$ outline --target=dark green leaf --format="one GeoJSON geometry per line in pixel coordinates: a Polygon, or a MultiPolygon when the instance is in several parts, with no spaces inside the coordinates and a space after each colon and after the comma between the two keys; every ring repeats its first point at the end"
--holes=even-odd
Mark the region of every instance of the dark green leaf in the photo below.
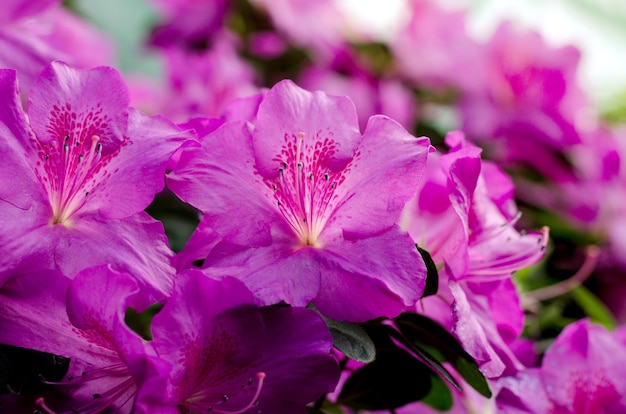
{"type": "Polygon", "coordinates": [[[10,393],[25,394],[34,394],[39,393],[51,387],[42,382],[42,377],[48,381],[60,381],[66,373],[69,367],[70,358],[67,358],[33,350],[5,345],[0,345],[0,394],[10,393]]]}
{"type": "Polygon", "coordinates": [[[372,410],[391,410],[426,397],[430,393],[432,386],[432,372],[428,367],[404,350],[397,348],[387,348],[379,352],[375,360],[369,364],[364,366],[352,374],[345,383],[338,399],[338,403],[355,409],[372,410]]]}
{"type": "Polygon", "coordinates": [[[437,293],[439,281],[437,268],[429,252],[416,245],[416,249],[417,248],[425,263],[427,271],[426,283],[423,295],[423,297],[434,295],[437,293]]]}
{"type": "Polygon", "coordinates": [[[125,322],[127,326],[139,335],[146,340],[152,340],[152,336],[150,326],[153,317],[162,309],[163,305],[159,303],[151,304],[144,312],[139,313],[132,307],[127,308],[125,315],[125,322]]]}
{"type": "Polygon", "coordinates": [[[362,327],[356,324],[341,321],[337,321],[327,318],[320,314],[326,323],[333,338],[333,345],[347,357],[357,361],[367,363],[373,361],[376,355],[375,345],[362,327]]]}
{"type": "Polygon", "coordinates": [[[433,356],[429,350],[424,347],[416,347],[414,343],[410,341],[392,327],[390,326],[385,326],[390,337],[395,339],[427,364],[444,378],[452,385],[460,391],[462,390],[459,384],[439,361],[442,360],[441,356],[437,351],[436,355],[440,358],[433,356]]]}
{"type": "Polygon", "coordinates": [[[602,325],[608,329],[614,329],[616,326],[616,322],[613,316],[606,306],[584,286],[580,285],[571,290],[571,294],[576,302],[584,311],[591,321],[602,325]]]}
{"type": "Polygon", "coordinates": [[[446,383],[437,375],[433,374],[431,378],[432,386],[428,395],[424,397],[421,401],[426,404],[439,411],[447,411],[451,409],[453,404],[453,400],[451,392],[446,383]]]}
{"type": "Polygon", "coordinates": [[[485,378],[480,371],[477,364],[471,356],[465,351],[456,339],[444,328],[434,321],[422,315],[407,312],[400,315],[394,319],[395,324],[404,337],[413,344],[414,347],[421,350],[438,359],[439,362],[449,362],[468,384],[485,397],[491,397],[491,391],[485,378]]]}

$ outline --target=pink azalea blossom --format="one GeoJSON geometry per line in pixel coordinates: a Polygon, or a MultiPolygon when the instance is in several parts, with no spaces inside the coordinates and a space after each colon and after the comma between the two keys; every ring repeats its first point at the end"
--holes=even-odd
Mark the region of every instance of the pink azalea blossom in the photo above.
{"type": "MultiPolygon", "coordinates": [[[[129,367],[146,359],[143,340],[126,326],[124,320],[126,309],[130,306],[141,312],[156,296],[148,291],[141,292],[134,279],[107,266],[85,269],[72,281],[56,271],[34,272],[9,280],[0,292],[0,343],[37,350],[71,358],[70,367],[65,379],[55,384],[72,396],[64,406],[70,413],[73,408],[84,414],[98,413],[109,407],[114,407],[120,413],[131,413],[137,387],[129,367]]],[[[48,407],[46,401],[40,399],[38,403],[45,412],[52,412],[53,407],[48,407]]]]}
{"type": "Polygon", "coordinates": [[[576,413],[620,413],[626,411],[626,336],[623,327],[613,333],[584,319],[567,326],[544,355],[541,367],[527,370],[514,377],[503,378],[499,381],[501,390],[497,396],[499,412],[512,414],[517,413],[555,414],[576,413]]]}
{"type": "Polygon", "coordinates": [[[258,309],[251,292],[239,281],[233,278],[226,278],[221,281],[211,280],[199,271],[191,270],[177,276],[175,291],[164,307],[153,319],[151,328],[154,338],[150,343],[160,358],[171,363],[171,371],[165,382],[161,377],[147,377],[138,396],[136,413],[241,413],[245,412],[306,413],[305,405],[319,398],[321,394],[332,390],[338,379],[339,371],[337,363],[330,353],[332,340],[324,322],[314,311],[301,308],[270,308],[258,309]]]}
{"type": "Polygon", "coordinates": [[[103,263],[113,263],[123,267],[135,269],[137,274],[144,276],[159,275],[159,279],[148,281],[166,293],[170,288],[172,270],[169,264],[171,256],[161,224],[142,211],[163,187],[166,161],[187,136],[165,119],[157,117],[150,118],[128,107],[127,90],[119,74],[114,69],[103,67],[87,70],[77,70],[61,63],[53,63],[44,70],[33,86],[30,96],[27,115],[21,109],[15,71],[0,70],[0,89],[5,100],[0,108],[1,152],[3,161],[0,167],[0,220],[3,230],[0,239],[3,256],[0,260],[0,283],[12,274],[38,269],[58,269],[71,278],[84,268],[103,263]]]}
{"type": "Polygon", "coordinates": [[[205,223],[221,238],[206,257],[204,272],[215,277],[231,275],[241,279],[255,294],[261,303],[267,305],[284,301],[295,306],[304,306],[312,301],[323,314],[336,319],[363,321],[383,315],[393,316],[416,301],[424,290],[425,266],[408,234],[395,224],[404,205],[416,191],[430,147],[426,138],[416,139],[391,119],[381,116],[371,117],[363,136],[359,132],[355,110],[349,99],[305,91],[284,80],[269,91],[259,106],[254,123],[228,122],[202,140],[202,148],[184,150],[174,171],[168,177],[168,185],[179,197],[202,211],[205,223]]]}
{"type": "Polygon", "coordinates": [[[432,157],[424,184],[415,201],[407,206],[405,219],[407,228],[418,244],[430,252],[435,262],[443,265],[437,297],[428,298],[418,309],[434,315],[457,335],[466,350],[476,359],[485,375],[496,378],[508,370],[515,372],[523,367],[509,347],[520,336],[523,326],[523,313],[520,306],[518,293],[510,278],[513,272],[536,263],[543,256],[547,242],[547,228],[540,233],[520,234],[514,227],[518,214],[513,198],[513,188],[509,178],[491,163],[481,162],[480,149],[465,141],[462,133],[456,132],[446,136],[446,142],[451,148],[449,153],[438,158],[432,157]]]}
{"type": "Polygon", "coordinates": [[[524,163],[547,176],[560,161],[555,153],[580,142],[580,137],[575,125],[580,114],[587,104],[586,100],[576,81],[577,71],[580,54],[576,48],[569,46],[558,48],[548,47],[538,33],[521,31],[509,23],[502,23],[484,48],[483,55],[486,77],[477,83],[476,89],[462,96],[459,105],[463,130],[472,138],[489,144],[494,158],[511,163],[524,163]]]}

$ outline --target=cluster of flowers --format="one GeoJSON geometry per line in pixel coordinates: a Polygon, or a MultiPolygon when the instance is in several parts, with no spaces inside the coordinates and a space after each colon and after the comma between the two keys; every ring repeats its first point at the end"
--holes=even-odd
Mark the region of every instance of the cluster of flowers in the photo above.
{"type": "MultiPolygon", "coordinates": [[[[410,0],[411,18],[387,43],[372,42],[367,32],[351,30],[335,1],[269,0],[151,0],[160,23],[151,30],[146,45],[164,61],[165,77],[158,82],[122,76],[112,65],[112,48],[103,36],[56,0],[10,0],[0,9],[0,363],[0,411],[12,413],[264,413],[433,412],[574,413],[626,411],[626,329],[610,331],[584,317],[570,322],[547,349],[539,349],[525,330],[525,312],[558,290],[550,286],[522,296],[514,273],[549,259],[548,225],[554,222],[595,242],[575,279],[576,284],[594,272],[603,289],[614,292],[626,267],[626,244],[623,240],[625,173],[620,161],[626,154],[619,131],[590,116],[589,105],[575,78],[579,54],[573,47],[550,49],[537,34],[521,32],[505,22],[485,44],[466,34],[463,13],[446,11],[430,0],[410,0]],[[540,231],[521,231],[516,195],[529,207],[527,221],[540,231]],[[175,217],[162,213],[170,201],[192,213],[175,217]],[[454,112],[457,122],[447,122],[443,112],[454,112]]],[[[626,320],[626,306],[620,300],[611,305],[618,320],[626,320]]],[[[564,239],[557,225],[556,246],[585,247],[564,239]]],[[[572,269],[581,262],[572,255],[565,258],[572,269]]]]}

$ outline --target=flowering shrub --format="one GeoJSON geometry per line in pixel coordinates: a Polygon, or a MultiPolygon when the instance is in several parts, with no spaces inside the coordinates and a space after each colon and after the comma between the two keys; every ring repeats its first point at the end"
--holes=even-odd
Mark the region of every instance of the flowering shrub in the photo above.
{"type": "Polygon", "coordinates": [[[480,42],[466,33],[464,12],[450,12],[431,0],[411,0],[408,19],[391,38],[379,42],[363,31],[351,30],[336,0],[310,2],[299,0],[264,1],[154,0],[154,22],[144,34],[144,47],[161,60],[162,77],[156,80],[114,69],[111,42],[75,10],[81,2],[10,0],[0,12],[0,411],[10,413],[427,413],[431,412],[576,413],[622,412],[625,408],[626,309],[622,294],[625,284],[623,130],[596,116],[576,78],[580,52],[572,46],[552,48],[538,35],[503,22],[490,39],[480,42]],[[580,116],[595,118],[581,128],[580,116]]]}

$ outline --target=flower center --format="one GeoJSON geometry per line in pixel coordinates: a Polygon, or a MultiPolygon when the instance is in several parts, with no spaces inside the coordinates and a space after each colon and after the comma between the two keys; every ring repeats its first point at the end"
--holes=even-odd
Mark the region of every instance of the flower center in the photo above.
{"type": "MultiPolygon", "coordinates": [[[[206,413],[227,414],[237,414],[244,413],[251,408],[258,405],[261,391],[266,374],[263,372],[258,372],[256,375],[258,381],[256,386],[255,393],[245,406],[238,408],[232,407],[228,407],[230,398],[226,393],[219,400],[207,405],[206,401],[210,396],[211,390],[203,390],[197,393],[185,400],[184,404],[178,405],[182,412],[186,414],[206,413]]],[[[240,392],[253,385],[254,381],[251,377],[246,384],[241,384],[241,388],[240,392]]]]}
{"type": "Polygon", "coordinates": [[[330,216],[333,210],[336,199],[334,192],[337,186],[344,180],[342,172],[332,172],[327,164],[335,152],[335,146],[333,141],[327,138],[323,140],[315,140],[315,145],[309,145],[305,140],[305,135],[302,131],[294,135],[285,134],[285,144],[277,160],[281,162],[278,177],[264,180],[274,193],[274,198],[281,213],[298,238],[300,247],[308,246],[321,247],[318,238],[330,216]]]}
{"type": "Polygon", "coordinates": [[[47,414],[95,414],[103,412],[106,408],[116,406],[119,411],[130,402],[136,393],[136,384],[126,366],[121,363],[89,371],[83,371],[80,375],[74,376],[68,376],[64,381],[56,382],[49,382],[42,378],[42,382],[46,384],[59,385],[79,385],[86,382],[99,380],[103,378],[109,379],[116,378],[112,387],[110,382],[105,381],[110,388],[105,389],[100,393],[94,393],[90,401],[84,401],[78,406],[69,411],[57,412],[48,407],[42,397],[37,399],[35,404],[47,414]]]}
{"type": "Polygon", "coordinates": [[[51,224],[64,224],[86,201],[94,184],[90,181],[93,173],[97,168],[102,155],[102,147],[99,136],[94,135],[89,139],[81,141],[76,137],[71,135],[65,135],[63,138],[51,144],[46,145],[46,151],[43,156],[44,166],[49,179],[44,181],[48,188],[49,199],[53,212],[51,224]]]}

